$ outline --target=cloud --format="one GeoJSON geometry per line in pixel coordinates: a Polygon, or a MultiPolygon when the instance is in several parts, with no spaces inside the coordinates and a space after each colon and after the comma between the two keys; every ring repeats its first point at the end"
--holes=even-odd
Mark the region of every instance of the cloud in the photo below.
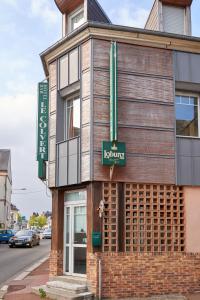
{"type": "Polygon", "coordinates": [[[120,10],[117,6],[114,8],[112,8],[109,14],[113,23],[127,26],[143,28],[147,19],[149,14],[149,10],[147,9],[142,8],[133,3],[132,0],[127,0],[123,2],[123,7],[120,7],[120,10]]]}
{"type": "Polygon", "coordinates": [[[1,0],[1,5],[2,3],[16,8],[17,8],[17,0],[1,0]]]}
{"type": "Polygon", "coordinates": [[[31,11],[32,15],[36,17],[40,17],[45,23],[49,25],[53,25],[58,24],[59,20],[59,16],[56,10],[52,8],[51,1],[47,0],[31,0],[31,11]]]}

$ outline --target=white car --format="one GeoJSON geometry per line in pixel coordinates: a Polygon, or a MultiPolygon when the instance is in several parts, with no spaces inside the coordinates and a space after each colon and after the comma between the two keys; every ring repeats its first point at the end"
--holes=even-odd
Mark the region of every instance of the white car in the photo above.
{"type": "Polygon", "coordinates": [[[43,239],[51,239],[51,229],[45,229],[43,233],[43,239]]]}

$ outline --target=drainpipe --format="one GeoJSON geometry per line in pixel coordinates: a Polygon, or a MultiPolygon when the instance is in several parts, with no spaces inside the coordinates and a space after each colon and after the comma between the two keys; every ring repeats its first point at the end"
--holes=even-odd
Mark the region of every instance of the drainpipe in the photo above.
{"type": "Polygon", "coordinates": [[[98,279],[99,283],[99,300],[103,299],[102,298],[102,262],[100,257],[98,262],[99,276],[99,281],[98,279]]]}

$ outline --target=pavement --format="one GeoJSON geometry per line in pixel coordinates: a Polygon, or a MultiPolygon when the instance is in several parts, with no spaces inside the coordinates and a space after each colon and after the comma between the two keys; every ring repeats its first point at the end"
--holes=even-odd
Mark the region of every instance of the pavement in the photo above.
{"type": "MultiPolygon", "coordinates": [[[[31,288],[35,286],[44,285],[49,279],[49,259],[45,258],[34,265],[15,279],[10,282],[9,283],[7,287],[7,291],[2,299],[9,300],[36,300],[41,299],[41,297],[36,295],[31,292],[31,288]]],[[[6,286],[2,288],[6,289],[6,286]]],[[[1,293],[0,295],[0,300],[1,298],[1,293]]],[[[3,295],[3,290],[2,293],[3,295]]],[[[49,298],[44,298],[47,299],[49,298]]]]}

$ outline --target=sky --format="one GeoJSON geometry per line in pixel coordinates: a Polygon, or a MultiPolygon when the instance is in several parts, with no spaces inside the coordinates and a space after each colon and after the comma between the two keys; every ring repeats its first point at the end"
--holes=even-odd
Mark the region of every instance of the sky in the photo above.
{"type": "MultiPolygon", "coordinates": [[[[51,197],[50,192],[42,182],[37,177],[36,146],[37,91],[37,83],[45,78],[39,54],[44,50],[61,38],[61,15],[56,6],[53,0],[0,0],[0,100],[0,149],[11,149],[12,163],[12,171],[13,187],[12,202],[19,208],[22,215],[29,217],[32,213],[36,211],[40,213],[47,210],[51,210],[51,197]]],[[[123,25],[143,28],[153,3],[153,0],[99,0],[99,2],[113,23],[123,25]]],[[[194,36],[200,37],[200,22],[199,18],[200,10],[200,0],[193,0],[192,13],[192,24],[194,36]]]]}

